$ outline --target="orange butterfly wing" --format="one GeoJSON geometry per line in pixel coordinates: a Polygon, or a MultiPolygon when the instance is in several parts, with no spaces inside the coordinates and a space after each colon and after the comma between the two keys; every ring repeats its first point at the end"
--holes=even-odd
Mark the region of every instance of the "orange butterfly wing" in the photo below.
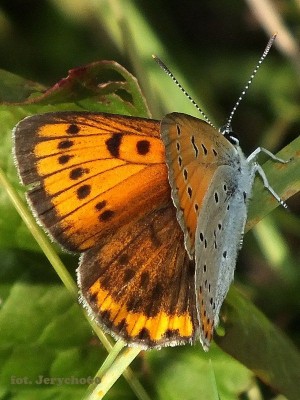
{"type": "Polygon", "coordinates": [[[216,137],[216,130],[203,120],[180,113],[171,113],[164,117],[161,124],[161,133],[166,149],[166,153],[169,166],[169,178],[172,190],[172,197],[177,210],[177,218],[184,233],[185,247],[192,259],[195,251],[195,234],[197,226],[198,215],[217,168],[223,161],[219,155],[228,142],[221,134],[216,137]],[[198,172],[201,166],[201,174],[198,172]],[[189,137],[186,132],[190,133],[189,137]]]}
{"type": "Polygon", "coordinates": [[[110,240],[100,248],[96,247],[89,250],[83,255],[78,272],[79,285],[82,293],[82,302],[92,316],[96,316],[97,321],[116,337],[121,338],[130,344],[138,344],[144,349],[176,344],[193,343],[198,327],[195,304],[194,277],[194,264],[190,262],[188,256],[183,247],[183,235],[177,223],[174,206],[170,203],[167,207],[157,210],[135,222],[121,227],[110,240]]]}
{"type": "Polygon", "coordinates": [[[105,329],[129,343],[138,344],[145,348],[192,342],[198,330],[197,318],[195,314],[194,265],[189,260],[184,248],[182,232],[177,222],[175,209],[170,199],[170,192],[165,161],[165,149],[159,137],[159,122],[154,120],[84,112],[61,112],[34,116],[21,121],[15,129],[15,154],[20,176],[24,184],[33,186],[27,195],[34,212],[49,233],[66,249],[83,253],[78,271],[78,280],[83,304],[105,329]]]}
{"type": "Polygon", "coordinates": [[[42,223],[56,239],[68,250],[83,251],[95,245],[101,236],[111,234],[120,226],[167,204],[169,196],[164,146],[159,138],[159,125],[157,121],[105,114],[68,112],[61,112],[33,116],[22,121],[15,130],[15,153],[22,182],[26,185],[35,184],[28,194],[28,199],[42,223]],[[141,120],[143,129],[138,127],[141,120]]]}

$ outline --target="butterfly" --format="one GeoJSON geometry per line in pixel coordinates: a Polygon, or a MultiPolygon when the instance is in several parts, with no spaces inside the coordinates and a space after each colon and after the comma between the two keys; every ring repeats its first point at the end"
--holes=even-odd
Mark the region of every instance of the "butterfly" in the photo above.
{"type": "Polygon", "coordinates": [[[220,133],[208,122],[180,113],[167,114],[162,121],[101,113],[67,111],[42,114],[25,118],[14,128],[14,148],[16,164],[22,184],[29,185],[27,197],[32,210],[48,233],[67,250],[82,253],[77,273],[81,303],[107,332],[131,345],[137,345],[144,349],[192,343],[199,338],[205,350],[209,348],[219,317],[220,309],[232,281],[238,251],[241,244],[247,213],[247,205],[256,172],[261,175],[267,188],[278,198],[268,184],[262,169],[255,160],[260,151],[264,151],[277,161],[284,162],[263,149],[257,149],[246,159],[228,123],[220,133]]]}

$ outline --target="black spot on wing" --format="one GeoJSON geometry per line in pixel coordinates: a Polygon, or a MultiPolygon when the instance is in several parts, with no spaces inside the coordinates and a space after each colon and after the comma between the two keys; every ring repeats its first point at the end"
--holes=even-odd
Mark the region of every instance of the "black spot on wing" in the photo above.
{"type": "Polygon", "coordinates": [[[95,205],[96,210],[100,211],[102,209],[106,206],[107,202],[104,200],[99,202],[95,205]]]}
{"type": "Polygon", "coordinates": [[[111,210],[106,210],[99,215],[99,220],[103,222],[107,222],[109,220],[114,216],[115,212],[111,210]]]}
{"type": "Polygon", "coordinates": [[[74,124],[70,124],[68,128],[66,129],[66,133],[74,135],[75,134],[79,133],[80,129],[80,127],[78,125],[74,124]]]}
{"type": "Polygon", "coordinates": [[[77,196],[78,200],[81,200],[85,198],[90,194],[91,190],[91,186],[89,185],[84,185],[80,187],[77,190],[77,196]]]}
{"type": "Polygon", "coordinates": [[[57,147],[59,148],[57,149],[67,149],[73,146],[73,144],[74,144],[72,140],[63,140],[59,142],[57,147]]]}
{"type": "Polygon", "coordinates": [[[108,150],[112,157],[118,158],[120,155],[120,147],[122,140],[123,134],[121,133],[115,133],[108,139],[105,141],[107,149],[108,150]]]}
{"type": "Polygon", "coordinates": [[[61,165],[68,163],[71,158],[73,158],[73,155],[61,155],[63,156],[59,156],[58,159],[58,163],[61,165]]]}
{"type": "Polygon", "coordinates": [[[199,152],[199,150],[195,142],[195,138],[193,135],[191,138],[191,142],[195,152],[195,156],[197,159],[199,152]]]}
{"type": "Polygon", "coordinates": [[[201,146],[203,150],[204,155],[207,155],[208,152],[206,146],[205,148],[204,144],[201,144],[201,146]]]}
{"type": "Polygon", "coordinates": [[[86,169],[81,167],[77,167],[72,170],[71,171],[69,175],[71,180],[76,180],[82,177],[84,174],[89,173],[89,169],[86,169]]]}
{"type": "Polygon", "coordinates": [[[150,148],[150,142],[147,140],[141,140],[137,142],[136,146],[138,154],[142,155],[146,155],[149,152],[150,148]]]}
{"type": "Polygon", "coordinates": [[[187,172],[186,168],[183,169],[184,180],[186,181],[188,177],[188,170],[187,172]]]}

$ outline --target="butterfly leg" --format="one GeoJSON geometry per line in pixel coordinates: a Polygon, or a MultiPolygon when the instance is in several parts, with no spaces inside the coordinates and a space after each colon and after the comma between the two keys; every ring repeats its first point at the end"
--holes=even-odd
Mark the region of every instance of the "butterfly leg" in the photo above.
{"type": "MultiPolygon", "coordinates": [[[[254,173],[258,173],[260,176],[263,182],[264,186],[273,196],[284,208],[288,208],[287,204],[286,204],[274,190],[270,185],[264,171],[260,165],[255,163],[254,169],[254,173]]],[[[271,158],[275,157],[272,153],[270,153],[273,157],[271,158]]],[[[286,161],[282,161],[285,163],[286,163],[286,161]]],[[[269,153],[270,152],[266,153],[269,154],[269,153]]]]}
{"type": "Polygon", "coordinates": [[[274,160],[283,163],[287,163],[291,160],[284,160],[274,155],[273,153],[266,149],[261,147],[259,147],[251,153],[249,157],[248,155],[247,161],[250,162],[256,159],[259,153],[263,153],[267,155],[274,160]]]}

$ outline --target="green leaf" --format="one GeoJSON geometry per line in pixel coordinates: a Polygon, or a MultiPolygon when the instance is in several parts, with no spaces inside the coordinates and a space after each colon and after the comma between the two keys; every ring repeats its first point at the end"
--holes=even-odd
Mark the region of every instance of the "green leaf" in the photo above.
{"type": "Polygon", "coordinates": [[[43,385],[36,383],[40,376],[51,378],[73,376],[79,378],[92,377],[99,362],[99,357],[104,356],[103,350],[97,349],[93,343],[91,329],[84,317],[80,308],[66,290],[58,281],[56,276],[49,267],[44,265],[41,257],[32,257],[29,253],[13,252],[11,256],[8,270],[1,270],[0,277],[0,296],[2,300],[2,306],[0,312],[0,366],[0,389],[12,398],[17,398],[28,392],[23,398],[48,398],[49,394],[60,393],[61,398],[67,398],[67,393],[72,391],[75,398],[81,398],[88,384],[62,385],[58,388],[57,384],[43,385]]]}
{"type": "Polygon", "coordinates": [[[236,361],[221,351],[213,344],[208,354],[204,352],[199,346],[179,348],[177,352],[172,349],[167,349],[158,353],[151,352],[146,355],[151,367],[151,374],[154,378],[155,387],[158,394],[158,399],[169,400],[196,400],[200,399],[213,400],[221,399],[226,400],[238,399],[241,394],[246,392],[251,385],[252,381],[252,375],[250,371],[243,367],[236,361]],[[164,364],[164,368],[159,367],[164,364]]]}
{"type": "Polygon", "coordinates": [[[225,335],[215,337],[216,343],[225,351],[251,370],[263,381],[274,389],[283,394],[290,400],[295,400],[299,399],[300,366],[300,356],[298,350],[292,342],[277,328],[253,305],[232,287],[227,296],[223,314],[223,318],[225,331],[225,335]]]}

